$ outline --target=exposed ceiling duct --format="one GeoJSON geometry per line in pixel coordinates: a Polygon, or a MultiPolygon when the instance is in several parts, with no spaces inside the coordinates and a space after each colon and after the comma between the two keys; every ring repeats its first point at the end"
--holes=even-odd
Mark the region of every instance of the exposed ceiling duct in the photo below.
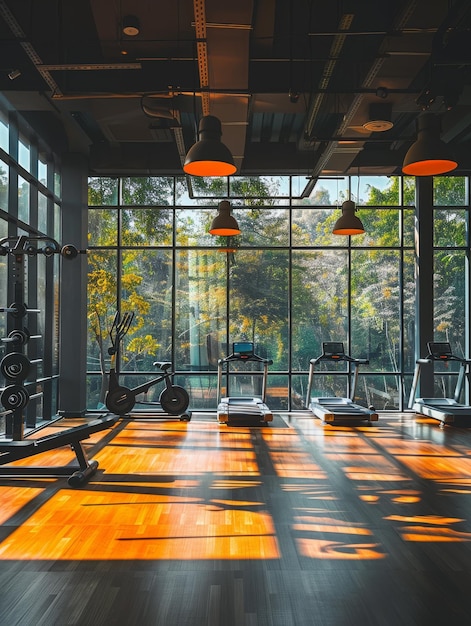
{"type": "Polygon", "coordinates": [[[424,0],[344,0],[340,3],[251,0],[229,3],[218,0],[121,0],[112,4],[107,0],[51,0],[33,1],[0,0],[0,37],[3,41],[0,92],[49,141],[55,142],[61,132],[59,148],[86,154],[93,174],[181,174],[184,157],[195,140],[199,120],[208,113],[222,121],[222,141],[229,147],[241,175],[296,173],[308,176],[311,182],[322,176],[357,173],[360,161],[362,173],[400,174],[403,157],[416,138],[415,121],[421,112],[428,109],[442,117],[442,140],[453,143],[461,173],[471,172],[471,55],[468,42],[471,31],[471,4],[466,0],[428,2],[424,0]],[[123,34],[123,19],[134,15],[140,28],[123,34]]]}

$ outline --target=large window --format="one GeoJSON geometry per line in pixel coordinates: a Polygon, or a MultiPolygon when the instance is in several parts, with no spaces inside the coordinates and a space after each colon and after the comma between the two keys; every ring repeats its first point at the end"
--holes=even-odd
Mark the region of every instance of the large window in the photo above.
{"type": "MultiPolygon", "coordinates": [[[[391,410],[403,409],[415,363],[415,179],[396,177],[361,177],[321,179],[307,196],[301,193],[306,181],[299,177],[235,177],[227,179],[193,179],[190,190],[184,177],[96,178],[89,179],[89,265],[88,408],[103,407],[110,364],[108,333],[116,312],[132,311],[135,316],[119,352],[117,366],[122,384],[133,387],[153,376],[153,361],[166,360],[174,362],[176,381],[188,390],[193,410],[216,410],[217,360],[230,353],[233,340],[253,340],[257,353],[274,361],[269,370],[267,402],[275,410],[304,408],[310,358],[320,356],[323,341],[342,341],[351,356],[370,360],[359,373],[356,402],[391,410]],[[364,235],[345,237],[331,234],[343,200],[353,198],[366,231],[364,235]],[[234,238],[213,237],[207,232],[221,199],[229,199],[242,233],[234,238]]],[[[460,178],[437,178],[434,191],[435,245],[435,338],[448,340],[461,351],[466,351],[464,336],[467,253],[466,230],[468,211],[467,180],[460,178]]],[[[315,391],[329,395],[346,393],[348,378],[346,369],[316,373],[315,391]]],[[[150,389],[146,401],[155,401],[159,387],[150,389]]],[[[255,384],[256,377],[248,377],[246,382],[255,384]]]]}
{"type": "Polygon", "coordinates": [[[59,255],[50,256],[40,253],[26,253],[27,242],[18,248],[22,251],[18,256],[10,252],[21,238],[28,238],[35,250],[42,249],[46,242],[37,238],[43,237],[57,239],[61,233],[60,186],[53,181],[60,181],[60,172],[55,158],[27,124],[0,98],[0,240],[3,245],[0,257],[0,338],[0,360],[26,357],[31,365],[26,379],[18,380],[0,375],[0,385],[13,407],[18,387],[23,388],[27,402],[13,423],[11,414],[5,415],[4,406],[0,406],[0,434],[10,436],[22,418],[22,427],[32,430],[57,414],[57,383],[59,372],[58,347],[59,309],[58,305],[59,283],[59,255]],[[16,332],[23,333],[21,345],[8,341],[16,332]]]}

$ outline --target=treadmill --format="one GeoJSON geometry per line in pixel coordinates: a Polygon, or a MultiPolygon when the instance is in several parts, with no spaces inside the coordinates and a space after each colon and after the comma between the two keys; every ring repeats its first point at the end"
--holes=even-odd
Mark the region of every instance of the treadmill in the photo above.
{"type": "Polygon", "coordinates": [[[218,397],[217,418],[219,422],[228,424],[238,422],[246,423],[251,422],[265,423],[273,421],[273,414],[265,402],[268,371],[268,366],[274,362],[255,354],[253,342],[233,342],[232,347],[232,352],[229,356],[218,360],[218,397]],[[262,387],[261,396],[233,396],[221,397],[223,375],[226,375],[226,388],[229,395],[229,384],[230,364],[236,362],[254,362],[263,365],[262,371],[244,371],[243,374],[251,376],[262,375],[262,387]]]}
{"type": "Polygon", "coordinates": [[[460,404],[459,401],[465,377],[467,373],[471,360],[461,358],[453,354],[449,342],[427,342],[428,353],[426,357],[417,360],[410,394],[408,408],[413,410],[417,413],[440,421],[440,427],[443,428],[445,424],[462,423],[471,422],[471,406],[460,404]],[[460,362],[460,366],[457,381],[454,392],[453,398],[449,398],[445,397],[441,398],[437,397],[428,398],[424,397],[416,397],[416,393],[421,371],[423,366],[435,362],[442,362],[446,363],[450,361],[460,362]]]}
{"type": "MultiPolygon", "coordinates": [[[[373,406],[368,408],[354,403],[355,392],[357,384],[359,365],[369,363],[368,359],[357,359],[345,354],[343,342],[323,342],[323,353],[319,357],[310,360],[310,366],[307,392],[306,405],[315,415],[325,423],[329,424],[364,421],[370,422],[378,420],[378,414],[373,406]],[[349,397],[311,397],[312,386],[315,375],[315,366],[322,361],[335,362],[345,361],[353,370],[348,373],[351,380],[349,397]]],[[[322,374],[331,374],[335,372],[323,371],[322,374]]]]}

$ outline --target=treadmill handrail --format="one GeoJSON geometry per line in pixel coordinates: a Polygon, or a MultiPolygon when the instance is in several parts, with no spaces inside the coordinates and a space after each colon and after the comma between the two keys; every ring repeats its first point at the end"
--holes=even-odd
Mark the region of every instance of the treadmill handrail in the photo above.
{"type": "Polygon", "coordinates": [[[239,353],[233,353],[225,357],[218,360],[218,363],[224,363],[232,361],[252,361],[264,363],[271,365],[273,364],[273,360],[265,358],[255,354],[248,356],[242,355],[239,353]]]}
{"type": "Polygon", "coordinates": [[[324,360],[327,361],[333,361],[335,362],[344,361],[356,364],[365,364],[365,365],[369,364],[369,359],[363,359],[355,358],[345,354],[341,355],[328,356],[328,355],[323,354],[318,357],[314,359],[310,359],[310,364],[315,365],[319,362],[324,360]]]}

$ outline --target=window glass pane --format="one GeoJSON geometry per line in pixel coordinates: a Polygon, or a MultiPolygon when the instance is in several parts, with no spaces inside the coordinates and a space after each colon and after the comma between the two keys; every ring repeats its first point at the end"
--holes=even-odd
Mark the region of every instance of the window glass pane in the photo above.
{"type": "Polygon", "coordinates": [[[54,174],[54,193],[57,197],[61,197],[61,173],[56,171],[54,174]]]}
{"type": "Polygon", "coordinates": [[[348,245],[348,237],[342,237],[331,234],[336,220],[340,217],[341,213],[337,208],[325,208],[304,207],[302,208],[292,208],[292,246],[318,247],[339,246],[343,247],[348,245]]]}
{"type": "Polygon", "coordinates": [[[400,325],[399,252],[394,251],[354,250],[352,256],[351,313],[352,317],[352,357],[369,359],[369,365],[363,368],[367,371],[397,371],[399,367],[400,325]]]}
{"type": "Polygon", "coordinates": [[[155,373],[154,361],[172,361],[172,256],[169,250],[123,250],[121,256],[122,273],[121,280],[121,311],[133,311],[135,316],[127,334],[122,355],[121,368],[123,372],[146,372],[155,373]]]}
{"type": "Polygon", "coordinates": [[[20,176],[18,176],[18,219],[26,223],[30,222],[29,221],[30,211],[30,187],[29,183],[20,176]]]}
{"type": "MultiPolygon", "coordinates": [[[[288,404],[289,396],[289,379],[287,375],[273,374],[269,373],[266,394],[266,402],[272,411],[286,411],[290,405],[288,404]]],[[[299,409],[303,409],[303,403],[301,397],[293,390],[292,397],[292,401],[291,405],[299,409]]],[[[270,372],[270,366],[268,371],[270,372]]]]}
{"type": "Polygon", "coordinates": [[[0,111],[0,148],[4,150],[5,152],[9,153],[9,128],[7,115],[0,111]]]}
{"type": "MultiPolygon", "coordinates": [[[[191,188],[192,194],[195,199],[204,199],[209,197],[222,198],[228,195],[228,177],[191,177],[189,184],[191,188]]],[[[188,193],[188,181],[186,184],[188,193]]],[[[181,189],[179,191],[181,194],[181,189]]]]}
{"type": "Polygon", "coordinates": [[[400,232],[399,209],[377,209],[366,209],[360,210],[356,213],[361,218],[365,231],[364,235],[356,235],[351,237],[351,246],[398,246],[400,242],[400,232]]]}
{"type": "Polygon", "coordinates": [[[434,256],[434,336],[432,340],[450,342],[453,353],[459,356],[465,356],[465,340],[466,334],[465,319],[465,306],[466,298],[465,279],[466,251],[436,250],[434,256]]]}
{"type": "Polygon", "coordinates": [[[466,210],[454,209],[434,209],[434,245],[438,247],[455,246],[466,246],[466,224],[467,214],[466,210]]]}
{"type": "Polygon", "coordinates": [[[61,242],[62,233],[61,222],[61,208],[59,204],[54,204],[54,219],[53,232],[53,236],[57,241],[61,242]]]}
{"type": "Polygon", "coordinates": [[[309,360],[322,354],[322,342],[327,341],[338,341],[345,342],[347,338],[347,316],[348,312],[347,297],[348,260],[347,251],[335,250],[322,250],[317,251],[292,251],[292,370],[309,370],[309,360]]]}
{"type": "Polygon", "coordinates": [[[170,209],[153,208],[151,209],[122,209],[121,214],[121,233],[122,245],[128,246],[135,245],[139,246],[172,245],[172,240],[173,226],[172,219],[173,213],[170,209]]]}
{"type": "Polygon", "coordinates": [[[118,179],[112,178],[97,177],[95,178],[89,178],[88,193],[88,203],[90,206],[111,205],[117,205],[118,201],[118,179]]]}
{"type": "Polygon", "coordinates": [[[353,176],[351,180],[351,186],[353,199],[358,197],[357,203],[360,205],[381,206],[398,206],[400,202],[400,193],[401,177],[389,177],[385,176],[375,177],[357,177],[353,176]]]}
{"type": "Polygon", "coordinates": [[[48,175],[48,164],[45,155],[40,155],[40,156],[38,160],[38,179],[40,183],[47,187],[48,175]]]}
{"type": "MultiPolygon", "coordinates": [[[[226,287],[227,263],[234,262],[228,255],[215,250],[181,250],[176,254],[176,283],[175,316],[176,357],[180,368],[188,369],[192,371],[216,371],[218,359],[225,355],[226,334],[225,336],[227,304],[226,287]]],[[[191,378],[196,397],[203,399],[204,395],[204,386],[208,383],[208,379],[191,378]]],[[[212,396],[215,405],[214,379],[212,396]]]]}
{"type": "MultiPolygon", "coordinates": [[[[217,214],[217,209],[205,209],[194,208],[190,209],[177,209],[175,213],[176,227],[176,245],[179,246],[220,246],[225,238],[219,237],[215,237],[209,234],[209,230],[212,220],[217,214]]],[[[237,218],[233,211],[233,216],[237,218]]]]}
{"type": "MultiPolygon", "coordinates": [[[[117,252],[108,250],[102,251],[90,250],[87,255],[88,265],[88,328],[87,351],[87,367],[89,371],[101,372],[107,363],[108,355],[107,351],[110,346],[109,332],[117,309],[117,252]]],[[[106,384],[104,379],[97,388],[89,391],[94,400],[90,406],[98,407],[98,401],[103,402],[105,389],[101,387],[101,383],[106,384]]]]}
{"type": "Polygon", "coordinates": [[[230,314],[229,319],[229,342],[244,340],[253,341],[257,354],[274,360],[272,369],[286,370],[288,366],[288,251],[266,250],[242,250],[236,252],[230,268],[229,299],[230,314]]]}
{"type": "Polygon", "coordinates": [[[467,203],[466,185],[467,181],[467,177],[441,176],[433,178],[433,200],[434,206],[461,206],[467,203]]]}
{"type": "Polygon", "coordinates": [[[157,177],[130,177],[122,179],[122,186],[123,204],[128,205],[146,205],[169,206],[173,205],[173,178],[157,177]]]}
{"type": "Polygon", "coordinates": [[[193,184],[193,178],[189,177],[177,177],[175,181],[175,206],[184,206],[195,205],[199,202],[190,196],[189,189],[189,184],[192,188],[193,184]]]}
{"type": "Polygon", "coordinates": [[[415,177],[409,177],[405,176],[402,180],[403,180],[403,200],[402,202],[404,206],[411,206],[415,205],[416,197],[416,184],[415,177]]]}
{"type": "MultiPolygon", "coordinates": [[[[341,205],[342,202],[348,198],[348,178],[340,178],[324,178],[317,180],[313,188],[308,197],[304,198],[297,198],[293,200],[293,205],[330,206],[341,205]]],[[[310,182],[306,180],[306,183],[310,182]]]]}
{"type": "Polygon", "coordinates": [[[250,207],[243,209],[233,208],[233,214],[239,225],[241,233],[237,238],[242,246],[285,246],[289,245],[289,210],[267,207],[250,207]]]}
{"type": "Polygon", "coordinates": [[[88,237],[90,246],[116,246],[118,242],[118,210],[114,209],[94,209],[88,211],[88,237]]]}
{"type": "MultiPolygon", "coordinates": [[[[403,258],[403,333],[404,346],[403,355],[404,368],[406,372],[413,373],[415,366],[415,298],[416,294],[415,271],[415,259],[413,250],[404,251],[403,258]]],[[[406,398],[408,398],[410,387],[406,390],[406,398]]]]}
{"type": "Polygon", "coordinates": [[[270,198],[274,204],[277,204],[276,198],[289,197],[289,177],[285,176],[258,176],[254,177],[234,177],[230,178],[230,196],[235,197],[254,197],[262,199],[270,198]]]}
{"type": "Polygon", "coordinates": [[[415,242],[415,210],[409,209],[405,209],[402,211],[403,221],[403,246],[413,247],[415,242]]]}
{"type": "Polygon", "coordinates": [[[9,210],[8,203],[9,175],[9,170],[7,164],[0,160],[0,208],[6,212],[9,210]]]}
{"type": "Polygon", "coordinates": [[[47,201],[47,197],[40,192],[38,192],[38,230],[46,234],[48,233],[47,204],[48,205],[47,201]]]}
{"type": "Polygon", "coordinates": [[[394,376],[390,375],[382,374],[363,376],[360,370],[355,398],[356,402],[363,406],[373,406],[377,410],[395,410],[399,409],[401,392],[401,379],[399,375],[394,376]]]}
{"type": "Polygon", "coordinates": [[[18,140],[18,161],[19,165],[29,172],[30,172],[31,168],[30,159],[30,146],[28,141],[23,137],[18,140]]]}

